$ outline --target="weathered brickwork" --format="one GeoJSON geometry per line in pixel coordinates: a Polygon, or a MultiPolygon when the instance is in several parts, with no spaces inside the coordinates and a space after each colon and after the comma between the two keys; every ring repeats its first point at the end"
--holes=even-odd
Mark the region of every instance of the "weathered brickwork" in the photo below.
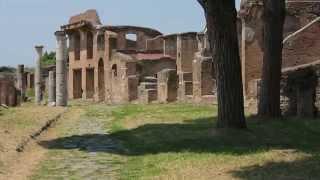
{"type": "Polygon", "coordinates": [[[61,30],[67,34],[69,39],[69,50],[68,54],[69,60],[68,90],[69,98],[74,99],[82,98],[85,99],[93,99],[97,101],[105,101],[109,103],[125,103],[136,101],[143,103],[149,103],[154,101],[165,102],[193,100],[194,85],[193,84],[193,71],[203,72],[198,76],[205,81],[209,81],[210,84],[199,87],[201,92],[200,96],[211,95],[214,90],[210,67],[205,67],[205,64],[198,66],[199,70],[192,67],[195,60],[195,55],[203,46],[207,40],[203,34],[193,32],[165,35],[156,30],[144,27],[128,26],[103,26],[97,14],[93,9],[71,18],[68,24],[61,27],[61,30]]]}
{"type": "Polygon", "coordinates": [[[319,91],[320,85],[319,81],[320,75],[319,73],[320,67],[319,61],[317,61],[312,63],[284,69],[283,72],[281,84],[281,105],[282,113],[287,116],[310,117],[316,117],[320,111],[319,104],[319,95],[320,97],[319,91]]]}
{"type": "MultiPolygon", "coordinates": [[[[261,0],[248,0],[242,1],[241,5],[240,16],[242,20],[242,44],[241,42],[242,50],[242,69],[246,96],[250,99],[255,93],[251,92],[255,90],[250,90],[250,86],[256,79],[260,79],[261,77],[263,54],[263,21],[262,17],[263,9],[263,5],[261,0]]],[[[283,67],[286,68],[313,62],[320,59],[320,35],[319,37],[320,29],[320,22],[318,22],[313,24],[308,28],[287,40],[284,44],[283,57],[283,67]]],[[[296,1],[287,1],[287,12],[284,30],[284,38],[285,38],[302,28],[319,16],[320,12],[320,1],[302,1],[296,0],[296,1]]]]}
{"type": "Polygon", "coordinates": [[[16,87],[13,79],[12,78],[4,77],[0,77],[0,105],[12,106],[16,106],[20,104],[20,94],[21,94],[17,88],[16,87]]]}

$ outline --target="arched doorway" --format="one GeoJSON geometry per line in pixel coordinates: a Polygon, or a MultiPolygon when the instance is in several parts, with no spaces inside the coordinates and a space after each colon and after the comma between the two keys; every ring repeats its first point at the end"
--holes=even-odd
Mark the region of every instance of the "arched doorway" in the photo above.
{"type": "Polygon", "coordinates": [[[102,101],[105,99],[105,84],[104,69],[104,63],[102,58],[100,58],[98,65],[98,80],[99,96],[99,100],[102,101]]]}

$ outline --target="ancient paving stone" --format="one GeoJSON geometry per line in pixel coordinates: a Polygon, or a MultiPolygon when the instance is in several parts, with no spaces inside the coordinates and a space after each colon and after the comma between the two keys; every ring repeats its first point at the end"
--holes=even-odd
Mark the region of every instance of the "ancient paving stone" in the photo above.
{"type": "Polygon", "coordinates": [[[55,141],[53,144],[49,145],[49,153],[47,159],[42,162],[39,171],[35,173],[32,179],[84,179],[88,180],[105,179],[116,179],[121,160],[117,158],[117,155],[112,154],[113,151],[117,151],[120,147],[115,141],[108,137],[108,129],[106,129],[106,124],[112,119],[106,119],[106,120],[94,118],[86,116],[81,116],[81,118],[69,120],[65,120],[55,128],[61,128],[63,129],[60,135],[55,141]]]}

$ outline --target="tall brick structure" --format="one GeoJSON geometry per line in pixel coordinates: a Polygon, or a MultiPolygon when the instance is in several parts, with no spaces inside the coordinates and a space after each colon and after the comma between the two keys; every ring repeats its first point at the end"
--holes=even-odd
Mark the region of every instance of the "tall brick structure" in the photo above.
{"type": "MultiPolygon", "coordinates": [[[[89,10],[89,11],[70,18],[69,24],[62,26],[61,30],[67,34],[69,41],[69,47],[68,58],[69,62],[68,89],[69,98],[74,99],[93,99],[97,101],[105,101],[111,103],[125,103],[133,101],[137,101],[143,103],[148,103],[154,101],[193,101],[193,71],[195,71],[193,64],[195,60],[195,53],[200,50],[199,44],[204,44],[205,38],[199,39],[204,35],[193,32],[164,35],[158,31],[150,28],[131,26],[103,26],[95,10],[89,10]],[[176,77],[172,74],[176,72],[176,77]]],[[[206,73],[210,76],[203,76],[199,74],[204,79],[214,82],[210,72],[205,69],[202,73],[206,73]]],[[[212,89],[208,95],[212,95],[212,89]]]]}
{"type": "MultiPolygon", "coordinates": [[[[247,98],[255,97],[257,95],[256,80],[261,78],[263,53],[263,21],[262,17],[263,13],[263,5],[262,0],[242,0],[241,5],[241,9],[239,13],[242,21],[242,33],[241,42],[242,50],[242,68],[245,91],[247,98]]],[[[306,29],[289,38],[284,44],[283,57],[283,68],[293,67],[299,65],[310,63],[320,59],[320,21],[319,21],[312,24],[306,29]]],[[[295,0],[287,1],[287,13],[284,28],[284,39],[307,25],[320,15],[320,1],[316,0],[312,1],[295,0]]]]}

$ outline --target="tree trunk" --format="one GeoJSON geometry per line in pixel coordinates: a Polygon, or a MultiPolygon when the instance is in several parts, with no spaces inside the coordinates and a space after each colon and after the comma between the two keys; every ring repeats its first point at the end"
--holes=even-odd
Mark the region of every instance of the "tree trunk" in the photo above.
{"type": "Polygon", "coordinates": [[[217,85],[218,107],[218,122],[217,124],[218,128],[226,128],[230,127],[235,128],[246,128],[246,125],[244,113],[244,103],[241,70],[237,32],[237,26],[236,21],[237,13],[235,7],[235,0],[198,0],[203,7],[204,8],[207,21],[208,35],[213,56],[214,64],[216,69],[217,85]]]}
{"type": "Polygon", "coordinates": [[[263,65],[261,87],[258,112],[260,116],[271,118],[277,118],[281,116],[280,103],[280,91],[281,69],[282,65],[283,33],[283,27],[285,19],[285,0],[264,0],[264,48],[263,65]]]}

